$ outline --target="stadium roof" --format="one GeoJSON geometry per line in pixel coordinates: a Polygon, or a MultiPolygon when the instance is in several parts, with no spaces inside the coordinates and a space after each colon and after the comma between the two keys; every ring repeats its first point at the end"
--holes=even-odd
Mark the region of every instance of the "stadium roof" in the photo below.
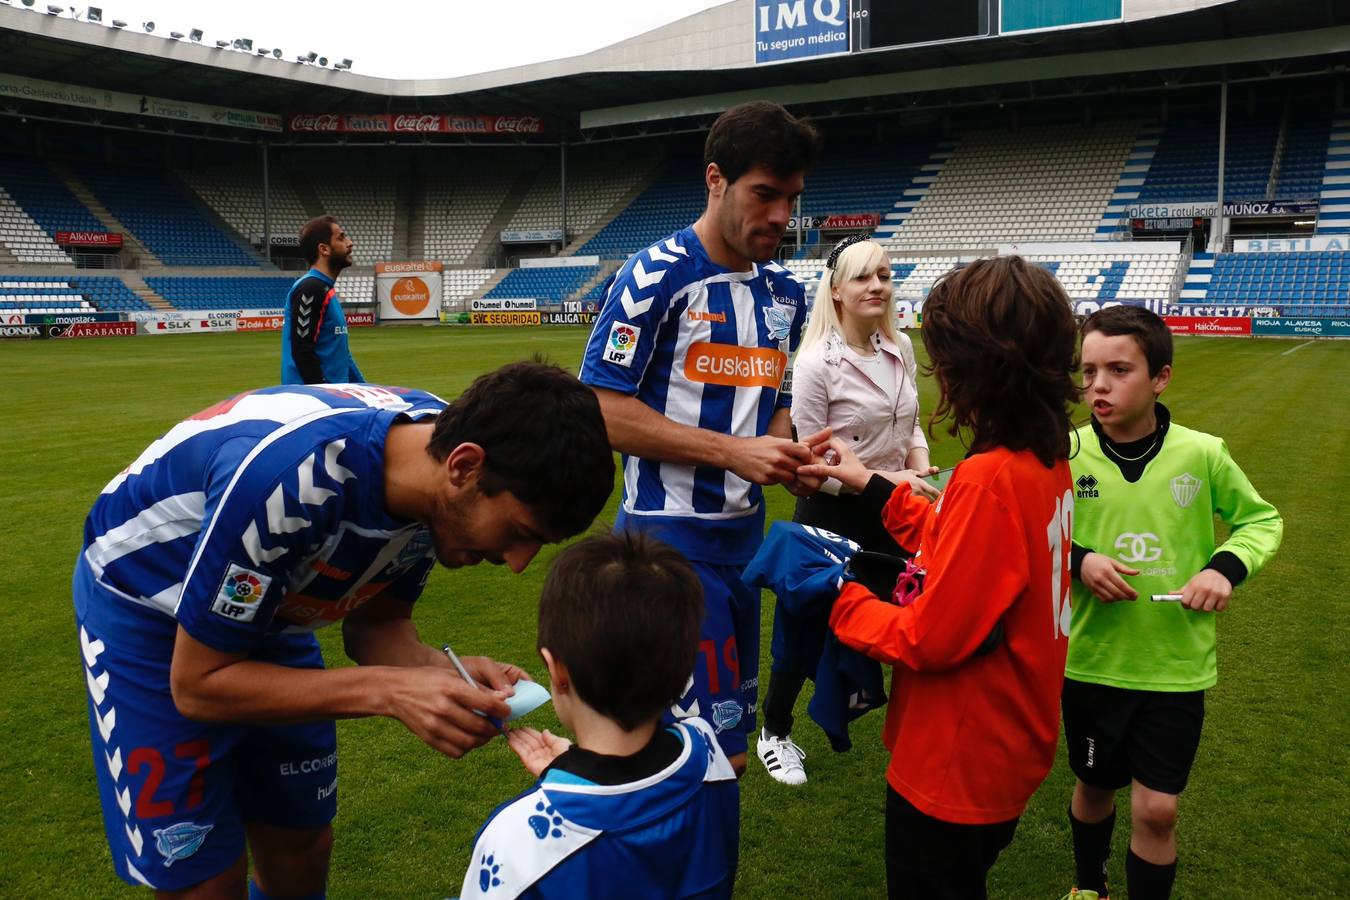
{"type": "MultiPolygon", "coordinates": [[[[1147,73],[1155,87],[1207,67],[1227,66],[1228,77],[1296,75],[1270,62],[1320,58],[1323,70],[1329,57],[1345,57],[1350,46],[1350,4],[1342,0],[1175,0],[1151,4],[1153,9],[1190,11],[1106,25],[850,54],[755,67],[752,47],[753,0],[734,0],[628,41],[578,57],[444,80],[392,80],[321,68],[0,6],[0,71],[19,76],[177,100],[285,114],[299,112],[410,112],[547,115],[570,131],[603,129],[609,134],[666,127],[712,114],[747,96],[766,97],[790,104],[833,104],[938,91],[959,92],[1004,85],[1147,73]]],[[[6,99],[11,115],[26,103],[6,99]]]]}

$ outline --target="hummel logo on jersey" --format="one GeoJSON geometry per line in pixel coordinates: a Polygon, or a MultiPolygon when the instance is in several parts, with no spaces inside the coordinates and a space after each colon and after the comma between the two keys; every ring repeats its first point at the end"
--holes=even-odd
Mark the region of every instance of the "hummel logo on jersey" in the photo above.
{"type": "Polygon", "coordinates": [[[1078,489],[1076,493],[1076,499],[1093,498],[1097,498],[1101,495],[1097,489],[1098,483],[1097,479],[1090,474],[1084,474],[1077,479],[1076,484],[1078,489]]]}

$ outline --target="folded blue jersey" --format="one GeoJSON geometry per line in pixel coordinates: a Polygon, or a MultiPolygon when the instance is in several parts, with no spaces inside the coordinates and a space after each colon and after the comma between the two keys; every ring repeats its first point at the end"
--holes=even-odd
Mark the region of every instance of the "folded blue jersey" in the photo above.
{"type": "Polygon", "coordinates": [[[746,567],[743,577],[748,586],[773,589],[778,599],[771,647],[775,666],[782,666],[805,672],[815,683],[815,693],[808,706],[808,714],[823,729],[835,751],[851,749],[847,725],[864,713],[887,703],[881,664],[841,644],[828,627],[829,612],[843,584],[854,579],[847,569],[848,560],[860,550],[858,544],[822,529],[789,522],[775,522],[757,554],[746,567]]]}

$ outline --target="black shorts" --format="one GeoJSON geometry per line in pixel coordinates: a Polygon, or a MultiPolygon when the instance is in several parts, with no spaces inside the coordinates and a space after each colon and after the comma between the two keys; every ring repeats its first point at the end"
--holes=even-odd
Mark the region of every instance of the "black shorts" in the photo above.
{"type": "Polygon", "coordinates": [[[1013,839],[1018,819],[993,824],[969,825],[946,822],[927,815],[916,808],[888,784],[886,790],[885,850],[888,896],[891,900],[982,900],[987,897],[986,878],[997,858],[1013,839]]]}
{"type": "Polygon", "coordinates": [[[1148,789],[1169,794],[1180,794],[1185,788],[1200,740],[1204,716],[1204,691],[1168,692],[1125,689],[1065,679],[1062,696],[1063,720],[1071,769],[1088,786],[1117,791],[1135,780],[1148,789]]]}

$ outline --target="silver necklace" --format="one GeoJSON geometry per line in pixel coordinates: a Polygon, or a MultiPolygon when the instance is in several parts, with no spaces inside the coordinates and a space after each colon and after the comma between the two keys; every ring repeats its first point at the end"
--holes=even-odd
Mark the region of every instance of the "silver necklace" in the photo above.
{"type": "Polygon", "coordinates": [[[1152,452],[1158,440],[1156,434],[1154,439],[1142,454],[1136,457],[1127,457],[1121,454],[1109,444],[1104,444],[1103,449],[1110,455],[1123,462],[1134,462],[1142,460],[1152,452]]]}

